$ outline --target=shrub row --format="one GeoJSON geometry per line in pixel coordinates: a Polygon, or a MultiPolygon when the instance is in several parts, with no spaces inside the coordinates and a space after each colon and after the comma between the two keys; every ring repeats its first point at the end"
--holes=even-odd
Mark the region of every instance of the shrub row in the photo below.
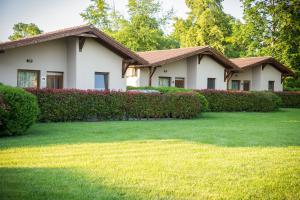
{"type": "MultiPolygon", "coordinates": [[[[127,86],[127,90],[129,91],[136,90],[134,91],[143,90],[155,90],[160,92],[161,93],[165,94],[178,93],[182,93],[193,92],[193,90],[191,89],[182,88],[170,87],[154,87],[150,86],[140,87],[127,86]]],[[[208,107],[208,102],[204,96],[202,94],[198,93],[197,92],[200,102],[201,111],[207,111],[208,107]]]]}
{"type": "Polygon", "coordinates": [[[39,106],[41,111],[39,117],[40,121],[47,122],[72,121],[107,120],[117,120],[135,118],[135,119],[148,118],[191,118],[197,116],[200,111],[200,103],[198,95],[196,93],[156,94],[145,94],[137,92],[122,92],[94,91],[90,90],[86,91],[80,90],[62,90],[40,89],[28,89],[28,91],[37,96],[39,106]]]}
{"type": "Polygon", "coordinates": [[[281,99],[282,100],[281,107],[288,108],[300,108],[300,92],[277,92],[274,94],[278,95],[281,99]]]}
{"type": "Polygon", "coordinates": [[[36,121],[39,109],[38,108],[36,97],[20,88],[16,88],[0,84],[0,135],[19,135],[24,134],[31,125],[36,121]]]}
{"type": "Polygon", "coordinates": [[[194,90],[190,89],[181,88],[173,87],[154,87],[150,86],[140,87],[127,86],[127,89],[128,91],[133,90],[156,90],[162,93],[172,93],[187,92],[191,92],[194,90]]]}
{"type": "Polygon", "coordinates": [[[238,111],[255,112],[268,112],[276,110],[280,107],[281,100],[278,96],[273,93],[269,92],[250,92],[234,91],[202,90],[198,90],[199,93],[203,94],[206,98],[208,102],[208,110],[215,112],[221,112],[225,111],[230,112],[238,111]]]}

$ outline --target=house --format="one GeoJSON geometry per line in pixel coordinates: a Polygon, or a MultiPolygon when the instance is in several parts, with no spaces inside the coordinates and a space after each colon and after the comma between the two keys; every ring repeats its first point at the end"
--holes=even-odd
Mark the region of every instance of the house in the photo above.
{"type": "Polygon", "coordinates": [[[241,90],[247,91],[251,90],[260,91],[283,91],[283,81],[286,77],[295,74],[291,70],[271,57],[254,57],[246,58],[228,59],[212,48],[208,47],[193,47],[189,48],[181,48],[177,49],[142,52],[137,53],[150,64],[147,65],[133,66],[127,71],[127,85],[132,86],[169,86],[194,89],[241,90]]]}
{"type": "Polygon", "coordinates": [[[294,73],[288,68],[271,57],[249,57],[247,58],[243,58],[231,59],[231,61],[241,68],[240,72],[231,74],[229,80],[229,89],[234,90],[242,90],[247,91],[251,90],[260,91],[283,91],[283,80],[288,76],[292,76],[294,73]]]}
{"type": "Polygon", "coordinates": [[[239,72],[240,68],[220,53],[209,47],[206,46],[202,47],[183,48],[166,50],[143,52],[136,53],[149,63],[146,65],[137,65],[130,67],[127,73],[127,86],[172,86],[181,88],[202,89],[210,89],[227,90],[227,82],[231,72],[239,72]]]}
{"type": "Polygon", "coordinates": [[[138,55],[94,27],[88,25],[70,28],[42,34],[35,36],[14,41],[0,43],[0,82],[8,85],[21,87],[60,88],[97,89],[126,90],[126,80],[125,75],[127,68],[131,65],[146,65],[149,63],[138,55]]]}

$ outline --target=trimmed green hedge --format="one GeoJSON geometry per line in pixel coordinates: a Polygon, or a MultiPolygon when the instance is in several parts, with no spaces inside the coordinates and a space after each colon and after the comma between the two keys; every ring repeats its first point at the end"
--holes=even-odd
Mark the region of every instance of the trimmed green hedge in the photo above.
{"type": "Polygon", "coordinates": [[[281,107],[288,108],[300,108],[300,92],[275,92],[275,94],[279,96],[281,99],[282,100],[281,107]]]}
{"type": "Polygon", "coordinates": [[[0,135],[20,135],[25,134],[29,127],[36,121],[39,109],[38,108],[36,97],[20,88],[16,88],[0,84],[0,135]]]}
{"type": "Polygon", "coordinates": [[[206,90],[198,90],[199,93],[204,95],[208,102],[208,110],[215,112],[233,112],[237,111],[254,112],[268,112],[278,110],[281,102],[281,100],[278,96],[273,93],[269,92],[252,92],[230,91],[206,90]]]}
{"type": "MultiPolygon", "coordinates": [[[[127,89],[128,91],[135,90],[155,90],[160,92],[164,94],[176,93],[180,93],[193,92],[193,90],[191,89],[180,88],[172,87],[150,87],[152,86],[138,87],[128,86],[127,89]]],[[[207,111],[208,107],[208,102],[204,96],[199,93],[198,94],[198,95],[200,102],[201,111],[203,112],[207,111]]]]}
{"type": "Polygon", "coordinates": [[[162,93],[170,93],[187,92],[191,92],[194,90],[190,89],[181,88],[173,87],[150,87],[152,86],[139,87],[127,86],[127,89],[128,91],[133,90],[156,90],[162,93]]]}
{"type": "Polygon", "coordinates": [[[122,92],[94,91],[90,90],[86,91],[80,90],[61,90],[39,89],[28,89],[28,91],[37,96],[41,112],[39,117],[40,121],[47,122],[72,121],[87,121],[91,120],[95,121],[102,120],[118,120],[134,118],[134,119],[151,118],[180,118],[184,119],[191,118],[198,116],[200,112],[200,103],[198,95],[195,93],[145,94],[137,92],[122,92]]]}

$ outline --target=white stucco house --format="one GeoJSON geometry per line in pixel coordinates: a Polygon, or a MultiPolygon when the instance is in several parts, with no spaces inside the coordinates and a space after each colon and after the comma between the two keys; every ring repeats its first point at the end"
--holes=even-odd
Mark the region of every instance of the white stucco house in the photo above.
{"type": "Polygon", "coordinates": [[[283,80],[288,76],[295,74],[288,68],[271,57],[256,57],[232,59],[228,59],[215,50],[209,47],[192,47],[190,48],[185,48],[144,52],[137,53],[150,64],[147,65],[131,66],[127,72],[127,86],[170,86],[183,88],[196,89],[236,90],[253,91],[283,91],[283,80]]]}
{"type": "Polygon", "coordinates": [[[277,61],[271,57],[249,57],[247,58],[243,58],[231,59],[231,61],[241,68],[241,71],[237,73],[231,73],[229,80],[229,89],[234,90],[240,90],[247,91],[251,90],[258,91],[283,91],[283,80],[288,76],[292,76],[294,73],[288,68],[277,61]]]}
{"type": "Polygon", "coordinates": [[[127,69],[131,64],[138,65],[144,65],[149,63],[135,53],[92,26],[80,26],[61,30],[42,34],[35,36],[15,41],[0,43],[0,82],[8,85],[21,87],[58,88],[96,89],[126,90],[126,81],[125,74],[127,69]]]}
{"type": "Polygon", "coordinates": [[[14,41],[0,43],[0,82],[11,86],[26,87],[51,88],[58,89],[64,88],[87,89],[105,89],[126,91],[126,86],[170,86],[193,89],[242,90],[262,90],[283,91],[282,82],[284,78],[294,74],[291,70],[270,57],[265,57],[229,59],[214,49],[207,46],[164,50],[135,53],[91,25],[85,25],[46,33],[14,41]]]}
{"type": "Polygon", "coordinates": [[[209,89],[226,90],[228,79],[230,72],[239,72],[240,70],[236,65],[224,56],[212,48],[206,46],[204,47],[198,47],[184,48],[165,50],[142,52],[137,53],[150,64],[144,65],[138,65],[130,67],[126,74],[127,78],[127,85],[139,87],[144,86],[169,86],[194,89],[209,89]]]}

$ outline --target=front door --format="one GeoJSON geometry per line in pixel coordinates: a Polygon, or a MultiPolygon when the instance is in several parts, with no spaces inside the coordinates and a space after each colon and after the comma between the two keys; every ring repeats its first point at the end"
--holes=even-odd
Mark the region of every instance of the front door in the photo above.
{"type": "Polygon", "coordinates": [[[47,72],[47,88],[54,89],[62,89],[63,87],[63,72],[47,72]]]}
{"type": "Polygon", "coordinates": [[[184,88],[184,78],[175,78],[175,87],[180,88],[184,88]]]}
{"type": "Polygon", "coordinates": [[[245,91],[249,91],[250,89],[250,81],[243,81],[243,90],[245,91]]]}

